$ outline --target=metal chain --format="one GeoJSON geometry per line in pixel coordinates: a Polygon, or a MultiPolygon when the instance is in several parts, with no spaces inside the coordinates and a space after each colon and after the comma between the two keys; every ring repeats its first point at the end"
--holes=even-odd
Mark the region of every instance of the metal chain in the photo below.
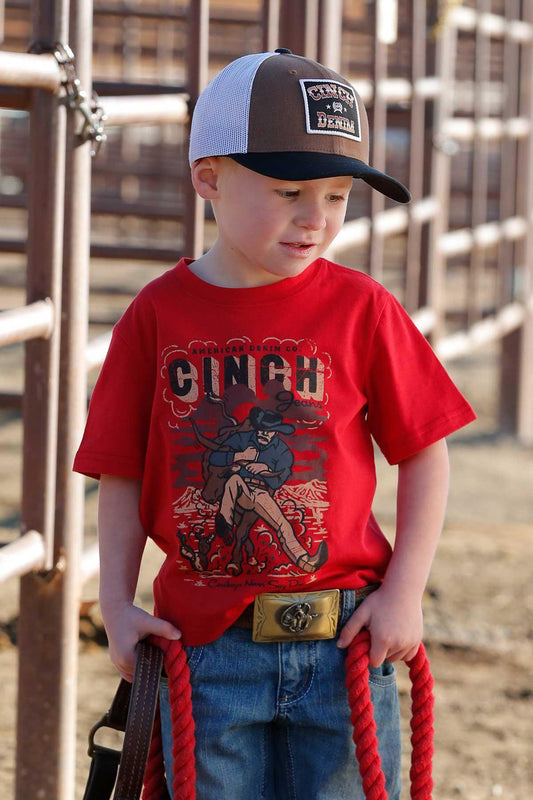
{"type": "Polygon", "coordinates": [[[106,118],[104,110],[100,103],[98,96],[94,90],[90,98],[82,88],[81,82],[76,73],[74,53],[68,45],[58,42],[52,45],[46,42],[38,41],[32,43],[29,48],[29,52],[38,54],[47,53],[53,54],[64,74],[62,84],[65,90],[67,103],[71,109],[80,113],[83,118],[83,124],[78,136],[81,142],[91,141],[95,145],[91,149],[91,156],[97,156],[101,146],[107,139],[103,123],[106,118]]]}

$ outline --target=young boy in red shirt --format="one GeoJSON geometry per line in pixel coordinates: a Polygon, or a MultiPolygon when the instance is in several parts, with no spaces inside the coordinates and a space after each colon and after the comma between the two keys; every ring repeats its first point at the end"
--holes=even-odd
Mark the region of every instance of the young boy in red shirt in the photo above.
{"type": "MultiPolygon", "coordinates": [[[[370,684],[389,799],[400,798],[398,705],[392,662],[414,657],[422,637],[421,600],[442,525],[448,486],[446,435],[475,418],[472,411],[396,299],[368,276],[322,258],[342,226],[354,177],[397,201],[408,202],[410,194],[398,181],[368,166],[369,131],[364,104],[345,78],[312,61],[283,50],[242,57],[225,68],[203,92],[194,111],[190,150],[192,180],[199,195],[212,203],[219,234],[212,248],[196,262],[186,259],[142,290],[114,329],[112,344],[93,395],[86,431],[74,469],[100,478],[101,605],[113,660],[123,678],[132,679],[135,643],[150,634],[182,640],[188,654],[196,731],[197,796],[200,800],[274,798],[335,800],[364,797],[353,749],[344,677],[345,649],[363,626],[371,631],[370,684]],[[397,530],[393,551],[371,512],[375,484],[372,438],[398,470],[397,530]],[[147,535],[163,549],[167,557],[154,583],[155,617],[133,606],[140,561],[147,535]]],[[[167,778],[170,789],[172,769],[168,689],[162,687],[161,709],[167,778]]]]}

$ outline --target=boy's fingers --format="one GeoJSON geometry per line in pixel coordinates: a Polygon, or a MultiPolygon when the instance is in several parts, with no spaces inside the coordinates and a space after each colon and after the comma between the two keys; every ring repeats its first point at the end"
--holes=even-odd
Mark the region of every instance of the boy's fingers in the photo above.
{"type": "Polygon", "coordinates": [[[369,665],[375,668],[379,667],[383,663],[387,657],[387,650],[384,646],[378,647],[372,644],[369,653],[369,665]]]}
{"type": "Polygon", "coordinates": [[[176,640],[181,638],[181,632],[169,622],[152,616],[149,628],[146,632],[172,640],[176,640]]]}
{"type": "Polygon", "coordinates": [[[361,605],[359,609],[352,615],[343,628],[337,642],[337,646],[342,649],[347,647],[357,635],[362,628],[366,626],[369,621],[369,616],[363,609],[363,605],[361,605]]]}

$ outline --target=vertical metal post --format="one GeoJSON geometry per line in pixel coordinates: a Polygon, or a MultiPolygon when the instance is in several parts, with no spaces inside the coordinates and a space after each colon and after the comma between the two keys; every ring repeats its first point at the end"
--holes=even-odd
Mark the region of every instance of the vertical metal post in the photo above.
{"type": "MultiPolygon", "coordinates": [[[[503,428],[515,432],[522,444],[533,445],[533,371],[531,367],[533,360],[533,310],[530,302],[526,307],[526,315],[521,329],[502,341],[502,355],[500,423],[503,428]]],[[[525,301],[530,297],[533,287],[533,65],[533,41],[523,42],[520,66],[520,116],[528,118],[530,125],[528,136],[519,144],[517,182],[517,213],[528,221],[527,231],[523,241],[517,248],[517,261],[520,271],[518,277],[522,286],[521,293],[525,301]]],[[[533,25],[533,3],[528,0],[522,4],[524,20],[533,25]]]]}
{"type": "Polygon", "coordinates": [[[316,59],[318,52],[318,22],[319,0],[282,0],[280,18],[280,45],[289,48],[296,54],[316,59]]]}
{"type": "MultiPolygon", "coordinates": [[[[372,116],[372,149],[371,162],[372,166],[381,171],[386,171],[386,141],[387,103],[381,91],[381,84],[387,75],[387,63],[388,59],[387,46],[381,39],[379,32],[379,4],[383,0],[376,0],[374,7],[374,93],[372,116]]],[[[376,225],[372,224],[370,247],[369,272],[372,277],[379,281],[383,281],[384,239],[384,234],[376,229],[376,225]]],[[[385,208],[385,197],[379,192],[373,191],[371,195],[371,216],[373,224],[377,214],[385,208]]]]}
{"type": "MultiPolygon", "coordinates": [[[[61,300],[61,270],[63,230],[66,109],[57,97],[35,89],[32,93],[31,115],[27,303],[51,297],[57,317],[50,340],[34,340],[26,345],[25,371],[22,518],[22,533],[33,528],[44,534],[46,542],[46,577],[32,573],[21,580],[20,602],[16,791],[17,800],[36,798],[40,800],[72,800],[72,786],[66,777],[63,748],[60,740],[59,709],[61,701],[57,676],[58,662],[54,641],[62,637],[62,620],[57,614],[56,600],[62,565],[54,562],[53,540],[57,439],[59,346],[59,324],[61,300]]],[[[68,2],[64,0],[35,0],[32,7],[34,39],[52,43],[68,41],[68,2]]]]}
{"type": "MultiPolygon", "coordinates": [[[[504,135],[501,144],[500,193],[500,219],[504,220],[515,215],[516,207],[517,145],[515,140],[504,135]]],[[[503,85],[506,87],[503,120],[517,116],[519,107],[519,87],[517,78],[520,70],[520,45],[509,36],[504,39],[503,64],[503,85]]],[[[498,289],[497,306],[502,307],[514,299],[514,289],[513,282],[516,251],[514,243],[504,238],[499,244],[498,257],[498,289]]],[[[506,0],[506,20],[519,19],[520,0],[506,0]]]]}
{"type": "Polygon", "coordinates": [[[449,222],[450,171],[450,148],[442,133],[442,127],[445,120],[453,115],[454,107],[454,92],[457,40],[457,30],[453,22],[445,18],[441,27],[439,27],[435,58],[436,62],[436,75],[441,79],[441,88],[439,96],[434,105],[434,144],[431,174],[431,194],[437,200],[438,208],[430,227],[427,286],[428,305],[435,311],[436,321],[431,338],[436,341],[443,335],[445,320],[445,299],[444,292],[445,286],[446,258],[441,249],[442,236],[447,231],[449,222]]]}
{"type": "MultiPolygon", "coordinates": [[[[410,127],[409,184],[414,203],[422,199],[424,188],[425,133],[425,101],[415,89],[417,82],[426,75],[426,11],[425,0],[411,0],[411,81],[413,88],[411,103],[410,127]]],[[[410,214],[407,241],[404,306],[411,315],[419,306],[419,289],[421,270],[422,224],[410,214]]]]}
{"type": "MultiPolygon", "coordinates": [[[[473,141],[472,197],[471,224],[473,229],[486,222],[487,210],[488,172],[488,145],[485,139],[478,134],[477,124],[473,141]]],[[[475,36],[475,70],[474,93],[474,119],[476,123],[487,114],[488,83],[490,79],[490,38],[478,24],[475,36]]],[[[481,284],[485,261],[485,250],[474,241],[469,264],[467,303],[467,325],[470,326],[481,318],[481,284]]],[[[478,14],[488,13],[490,6],[489,0],[478,0],[478,14]]]]}
{"type": "MultiPolygon", "coordinates": [[[[59,688],[59,706],[56,717],[60,752],[59,798],[74,797],[78,658],[79,613],[81,588],[79,571],[83,539],[84,478],[72,471],[73,459],[81,438],[86,415],[87,379],[85,352],[87,338],[90,236],[91,172],[90,142],[81,143],[77,135],[81,127],[80,115],[70,114],[67,121],[65,214],[61,330],[56,515],[54,546],[54,563],[63,562],[64,570],[58,578],[55,599],[56,614],[61,626],[61,633],[54,642],[58,667],[55,678],[59,688]]],[[[92,0],[70,0],[70,44],[75,54],[77,73],[84,90],[90,93],[92,85],[92,0]]]]}
{"type": "Polygon", "coordinates": [[[320,0],[320,12],[318,30],[318,60],[331,69],[341,73],[342,65],[342,38],[343,4],[342,0],[320,0]]]}
{"type": "Polygon", "coordinates": [[[280,15],[280,0],[263,0],[262,9],[262,46],[263,52],[273,52],[279,45],[280,15]]]}
{"type": "MultiPolygon", "coordinates": [[[[189,5],[189,33],[188,87],[190,98],[190,111],[191,115],[196,100],[208,81],[209,29],[209,0],[197,0],[189,5]]],[[[184,233],[185,255],[197,259],[203,254],[204,246],[204,221],[205,201],[196,194],[189,177],[185,182],[184,191],[184,233]]]]}

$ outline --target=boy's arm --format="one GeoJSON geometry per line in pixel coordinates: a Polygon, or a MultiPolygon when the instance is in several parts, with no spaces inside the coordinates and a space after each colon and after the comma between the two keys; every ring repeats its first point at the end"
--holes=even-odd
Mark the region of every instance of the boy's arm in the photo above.
{"type": "Polygon", "coordinates": [[[170,623],[156,618],[133,604],[141,560],[146,541],[146,535],[140,521],[138,510],[141,490],[140,481],[102,474],[100,484],[98,518],[100,561],[100,604],[104,623],[109,641],[110,658],[123,678],[132,682],[135,663],[135,647],[138,641],[152,633],[170,639],[180,638],[180,632],[170,623]]]}
{"type": "Polygon", "coordinates": [[[397,499],[397,528],[394,550],[381,587],[365,599],[343,628],[338,643],[338,647],[346,647],[363,627],[367,627],[371,633],[370,665],[376,667],[386,659],[390,661],[409,660],[414,657],[422,638],[423,628],[421,601],[443,523],[448,490],[449,466],[446,441],[442,439],[399,464],[397,499]]]}

